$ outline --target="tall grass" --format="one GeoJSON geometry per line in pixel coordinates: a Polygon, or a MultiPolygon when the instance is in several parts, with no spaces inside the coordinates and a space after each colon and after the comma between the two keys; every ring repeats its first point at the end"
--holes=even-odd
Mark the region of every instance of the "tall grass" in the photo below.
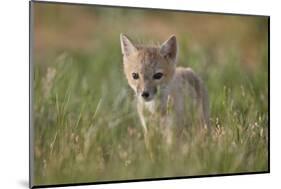
{"type": "Polygon", "coordinates": [[[228,51],[224,64],[204,64],[204,51],[200,54],[190,50],[187,46],[181,45],[180,65],[193,67],[202,77],[209,91],[211,115],[211,134],[207,135],[199,131],[195,125],[184,129],[180,138],[171,145],[167,145],[160,131],[161,128],[154,125],[149,138],[152,149],[148,150],[145,146],[141,125],[136,113],[133,92],[128,86],[122,71],[122,64],[118,39],[114,40],[105,40],[93,53],[59,52],[52,58],[34,64],[34,79],[33,83],[34,95],[34,157],[35,185],[56,184],[113,180],[198,175],[225,173],[256,172],[268,170],[268,87],[267,50],[262,53],[263,60],[253,69],[247,69],[241,65],[238,54],[228,51]]]}

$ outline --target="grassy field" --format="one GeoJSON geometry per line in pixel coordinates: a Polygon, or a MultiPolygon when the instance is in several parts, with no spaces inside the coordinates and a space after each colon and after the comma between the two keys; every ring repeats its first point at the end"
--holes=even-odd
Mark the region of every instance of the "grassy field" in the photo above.
{"type": "MultiPolygon", "coordinates": [[[[268,73],[267,20],[256,20],[243,23],[242,20],[231,18],[219,21],[226,23],[231,22],[239,23],[240,30],[229,32],[226,27],[218,28],[218,32],[224,29],[224,35],[220,36],[221,41],[214,42],[218,37],[210,36],[199,46],[195,44],[197,29],[188,33],[184,31],[177,31],[177,36],[180,43],[179,65],[192,67],[203,79],[209,91],[211,115],[211,134],[207,135],[198,130],[196,125],[184,129],[180,138],[168,147],[156,124],[151,126],[150,151],[145,146],[142,130],[135,108],[133,92],[128,86],[123,73],[119,39],[119,33],[127,30],[120,27],[113,31],[103,30],[106,24],[113,23],[112,19],[99,21],[101,27],[96,27],[94,37],[88,37],[89,41],[82,39],[74,43],[80,46],[78,50],[74,48],[71,43],[72,38],[58,42],[51,43],[52,35],[52,30],[62,34],[64,30],[55,29],[65,15],[57,17],[56,23],[52,23],[46,35],[41,30],[43,26],[39,24],[40,16],[38,12],[35,16],[35,45],[33,92],[34,158],[34,185],[55,184],[119,180],[198,175],[268,171],[268,73]],[[223,40],[233,35],[235,38],[234,42],[226,42],[229,46],[220,46],[223,40]],[[254,27],[266,28],[264,33],[254,27]],[[45,35],[42,42],[36,39],[45,35]],[[86,45],[91,42],[95,45],[90,47],[86,45]],[[43,48],[41,44],[50,45],[43,48]]],[[[149,40],[154,38],[164,40],[169,36],[170,31],[165,33],[164,28],[159,36],[139,30],[135,35],[149,40]]],[[[105,15],[100,13],[93,16],[96,21],[105,15]]],[[[126,18],[120,13],[116,13],[118,21],[126,18]]],[[[44,18],[47,23],[54,19],[46,14],[44,18]]],[[[87,36],[83,29],[87,30],[86,23],[84,28],[80,27],[81,35],[87,36]]],[[[159,14],[149,16],[159,20],[159,14]]],[[[170,19],[168,23],[175,25],[174,20],[170,19]]],[[[88,9],[84,10],[89,15],[93,15],[88,9]]],[[[147,17],[142,17],[143,22],[147,21],[147,17]]],[[[41,12],[45,8],[37,7],[41,12]]],[[[135,30],[128,29],[132,34],[135,30]]],[[[54,9],[49,7],[47,12],[54,9]]],[[[83,22],[89,23],[84,18],[83,22]]]]}

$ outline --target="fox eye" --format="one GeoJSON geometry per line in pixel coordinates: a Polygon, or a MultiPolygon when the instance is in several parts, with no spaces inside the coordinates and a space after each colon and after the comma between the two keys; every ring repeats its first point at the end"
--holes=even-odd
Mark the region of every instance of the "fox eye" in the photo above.
{"type": "Polygon", "coordinates": [[[161,79],[163,75],[163,73],[159,72],[153,75],[154,80],[155,79],[161,79]]]}
{"type": "Polygon", "coordinates": [[[134,78],[135,80],[139,79],[139,74],[137,73],[132,73],[133,80],[134,78]]]}

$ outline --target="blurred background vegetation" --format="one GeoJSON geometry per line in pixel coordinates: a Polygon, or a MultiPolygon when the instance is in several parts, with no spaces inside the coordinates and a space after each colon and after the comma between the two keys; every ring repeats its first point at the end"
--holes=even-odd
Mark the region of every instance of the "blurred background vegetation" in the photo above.
{"type": "Polygon", "coordinates": [[[36,185],[135,179],[212,174],[268,171],[268,165],[268,21],[268,17],[228,15],[143,9],[136,9],[44,3],[33,3],[34,14],[33,41],[33,58],[34,78],[33,82],[34,154],[34,181],[36,185]],[[150,152],[145,148],[142,131],[135,109],[133,92],[128,86],[123,73],[119,37],[120,33],[125,33],[136,41],[146,43],[161,43],[174,33],[177,37],[179,44],[179,65],[192,67],[203,79],[209,91],[211,113],[212,133],[210,137],[204,136],[194,128],[187,128],[183,138],[171,147],[167,147],[155,125],[151,140],[152,147],[150,152]]]}

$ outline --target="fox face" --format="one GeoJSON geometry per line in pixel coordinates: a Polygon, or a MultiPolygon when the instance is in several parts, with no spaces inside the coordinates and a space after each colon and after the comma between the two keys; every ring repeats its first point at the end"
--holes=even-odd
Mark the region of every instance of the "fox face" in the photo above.
{"type": "Polygon", "coordinates": [[[124,72],[128,81],[130,87],[135,91],[136,95],[145,101],[150,101],[154,99],[157,94],[162,89],[166,87],[173,78],[176,66],[177,46],[176,37],[172,36],[160,46],[152,46],[134,45],[128,37],[122,34],[120,36],[123,59],[124,72]]]}

